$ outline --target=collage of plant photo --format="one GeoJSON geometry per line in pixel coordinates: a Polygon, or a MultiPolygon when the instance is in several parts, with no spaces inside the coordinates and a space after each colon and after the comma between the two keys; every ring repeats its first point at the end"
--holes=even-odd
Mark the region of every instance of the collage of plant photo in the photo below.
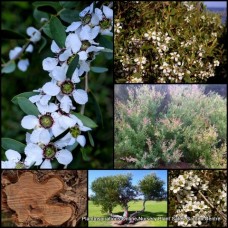
{"type": "Polygon", "coordinates": [[[2,37],[1,64],[1,227],[227,227],[227,14],[227,1],[90,1],[1,1],[1,31],[2,37]]]}

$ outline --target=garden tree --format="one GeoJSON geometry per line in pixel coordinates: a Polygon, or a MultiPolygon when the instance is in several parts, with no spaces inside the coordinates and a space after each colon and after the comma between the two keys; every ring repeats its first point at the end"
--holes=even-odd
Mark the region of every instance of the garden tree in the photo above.
{"type": "Polygon", "coordinates": [[[154,173],[153,173],[144,177],[139,183],[139,189],[142,193],[144,195],[144,199],[145,201],[150,200],[157,200],[165,198],[166,192],[164,189],[164,182],[157,177],[154,173]]]}
{"type": "Polygon", "coordinates": [[[127,205],[129,201],[134,200],[134,199],[137,194],[137,188],[131,184],[132,178],[131,174],[126,174],[128,175],[119,175],[106,177],[102,177],[95,180],[92,184],[91,189],[96,194],[91,197],[91,199],[95,205],[100,205],[102,208],[102,212],[112,213],[114,207],[118,205],[120,205],[124,208],[125,208],[129,207],[127,205]]]}

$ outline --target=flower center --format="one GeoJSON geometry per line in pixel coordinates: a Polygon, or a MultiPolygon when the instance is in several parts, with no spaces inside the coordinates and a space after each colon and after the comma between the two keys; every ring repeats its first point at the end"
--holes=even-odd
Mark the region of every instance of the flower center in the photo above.
{"type": "Polygon", "coordinates": [[[25,167],[25,166],[22,162],[18,162],[15,167],[15,169],[24,169],[25,167]]]}
{"type": "Polygon", "coordinates": [[[81,17],[81,20],[83,25],[85,25],[89,23],[92,17],[92,15],[90,14],[85,15],[82,19],[81,17]]]}
{"type": "Polygon", "coordinates": [[[61,85],[61,90],[63,94],[67,94],[68,95],[72,93],[74,89],[74,84],[70,81],[64,81],[61,85]]]}
{"type": "Polygon", "coordinates": [[[88,50],[86,49],[92,45],[87,41],[82,41],[82,43],[81,50],[85,50],[83,51],[88,50]]]}
{"type": "Polygon", "coordinates": [[[111,25],[111,20],[106,18],[104,19],[101,21],[100,21],[99,25],[100,25],[102,29],[108,29],[111,25]]]}
{"type": "Polygon", "coordinates": [[[81,133],[80,129],[79,128],[77,124],[76,126],[75,126],[71,128],[70,127],[70,132],[73,137],[76,138],[77,138],[77,135],[78,137],[81,133]]]}
{"type": "Polygon", "coordinates": [[[56,148],[53,144],[49,144],[45,146],[43,150],[43,153],[46,158],[50,159],[54,157],[56,153],[57,149],[56,148]]]}
{"type": "Polygon", "coordinates": [[[39,121],[40,125],[45,128],[49,128],[52,127],[52,126],[54,122],[54,121],[50,114],[46,114],[41,116],[40,115],[39,121]]]}

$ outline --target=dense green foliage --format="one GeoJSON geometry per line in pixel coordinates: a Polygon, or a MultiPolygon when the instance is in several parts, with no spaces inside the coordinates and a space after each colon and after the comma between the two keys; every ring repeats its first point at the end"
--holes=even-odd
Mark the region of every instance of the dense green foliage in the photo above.
{"type": "MultiPolygon", "coordinates": [[[[227,123],[226,99],[215,93],[210,92],[206,96],[203,92],[203,89],[196,85],[189,86],[179,85],[178,86],[172,85],[167,86],[165,91],[158,90],[159,86],[138,85],[132,86],[128,85],[128,99],[122,102],[117,99],[115,101],[115,168],[150,168],[159,167],[162,165],[168,166],[173,164],[174,166],[180,162],[184,162],[189,164],[193,167],[220,168],[226,167],[225,157],[226,159],[227,123]]],[[[118,85],[116,85],[115,90],[117,89],[118,85]]]]}
{"type": "Polygon", "coordinates": [[[201,2],[185,1],[180,2],[176,1],[117,1],[115,6],[116,11],[115,22],[115,35],[114,39],[115,47],[115,62],[114,60],[116,82],[121,83],[125,82],[168,83],[178,83],[207,82],[211,77],[213,82],[224,82],[226,75],[226,53],[224,47],[226,32],[226,27],[222,24],[220,15],[207,11],[201,2]]]}

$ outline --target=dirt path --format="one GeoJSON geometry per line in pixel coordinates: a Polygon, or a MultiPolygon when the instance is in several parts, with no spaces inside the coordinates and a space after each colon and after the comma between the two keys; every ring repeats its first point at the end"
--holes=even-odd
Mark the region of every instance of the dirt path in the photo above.
{"type": "Polygon", "coordinates": [[[111,221],[111,225],[114,227],[143,227],[150,226],[147,221],[140,221],[134,224],[128,224],[122,225],[118,225],[118,221],[111,221]]]}

